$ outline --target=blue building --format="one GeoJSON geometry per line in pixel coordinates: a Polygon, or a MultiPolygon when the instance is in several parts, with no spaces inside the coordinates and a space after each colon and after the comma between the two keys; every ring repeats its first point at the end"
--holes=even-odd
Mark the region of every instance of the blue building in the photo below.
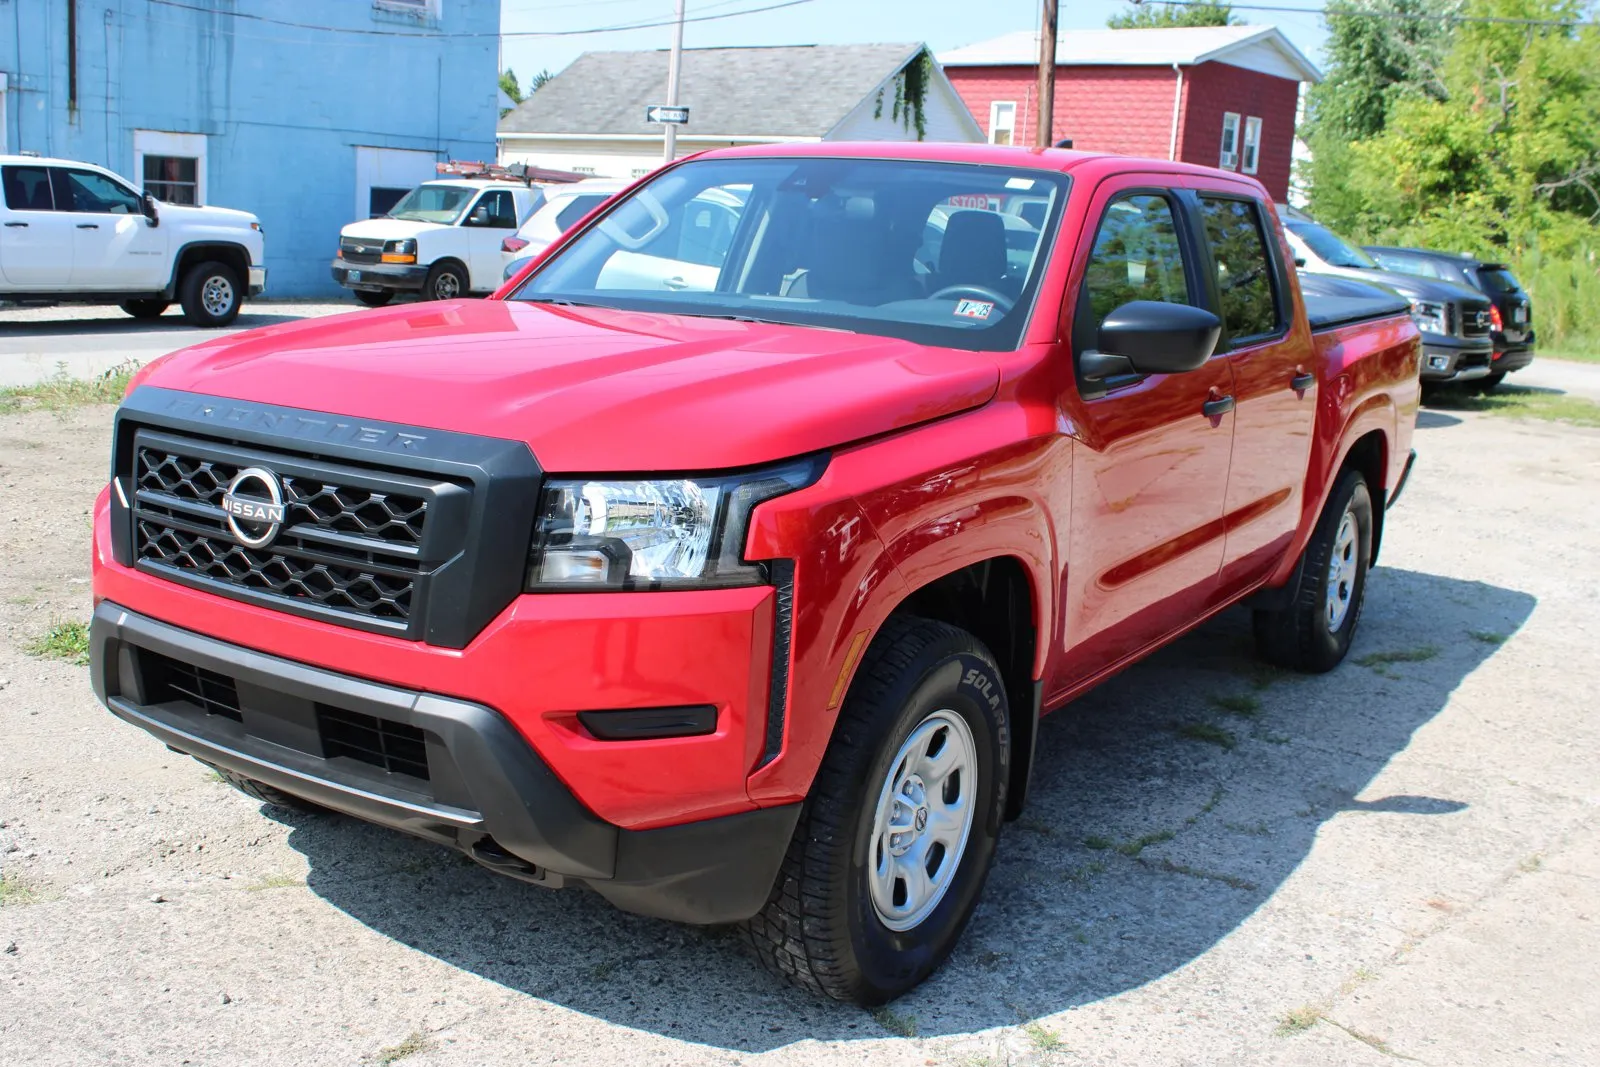
{"type": "Polygon", "coordinates": [[[0,153],[26,151],[93,162],[118,172],[165,201],[239,208],[259,215],[265,232],[270,298],[337,295],[328,268],[343,224],[383,212],[407,189],[433,175],[437,160],[494,160],[500,0],[361,0],[333,3],[274,0],[0,0],[0,153]]]}

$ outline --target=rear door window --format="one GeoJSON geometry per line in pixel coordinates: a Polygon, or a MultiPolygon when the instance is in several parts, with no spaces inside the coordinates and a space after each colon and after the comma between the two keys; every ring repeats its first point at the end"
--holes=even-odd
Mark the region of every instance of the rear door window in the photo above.
{"type": "Polygon", "coordinates": [[[1520,292],[1521,288],[1516,278],[1505,267],[1485,267],[1478,269],[1477,274],[1485,291],[1494,296],[1506,295],[1520,292]]]}
{"type": "Polygon", "coordinates": [[[12,210],[53,211],[54,204],[49,173],[46,168],[34,166],[7,166],[0,169],[0,182],[3,186],[7,207],[12,210]]]}
{"type": "Polygon", "coordinates": [[[570,203],[563,207],[556,215],[556,223],[561,232],[568,230],[608,197],[604,194],[584,194],[572,197],[570,203]]]}
{"type": "Polygon", "coordinates": [[[1276,274],[1264,239],[1259,206],[1254,201],[1203,196],[1199,199],[1207,241],[1211,250],[1222,315],[1229,339],[1236,344],[1241,340],[1266,336],[1278,332],[1283,324],[1276,287],[1276,274]]]}

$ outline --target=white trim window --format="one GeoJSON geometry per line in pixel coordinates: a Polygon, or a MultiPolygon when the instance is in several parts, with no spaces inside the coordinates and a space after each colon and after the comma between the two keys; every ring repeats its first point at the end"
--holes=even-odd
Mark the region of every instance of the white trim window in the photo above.
{"type": "Polygon", "coordinates": [[[206,135],[143,130],[134,130],[134,179],[141,190],[150,192],[162,201],[178,204],[204,205],[207,201],[207,140],[206,135]]]}
{"type": "Polygon", "coordinates": [[[991,105],[989,124],[989,143],[1001,145],[1011,145],[1015,143],[1015,130],[1017,107],[1015,101],[993,101],[991,105]]]}
{"type": "Polygon", "coordinates": [[[1262,121],[1259,117],[1248,117],[1245,122],[1243,151],[1241,161],[1241,173],[1253,175],[1258,171],[1262,121]]]}
{"type": "Polygon", "coordinates": [[[1236,170],[1239,164],[1239,141],[1241,116],[1237,113],[1228,112],[1223,115],[1223,121],[1219,168],[1227,170],[1236,170]]]}

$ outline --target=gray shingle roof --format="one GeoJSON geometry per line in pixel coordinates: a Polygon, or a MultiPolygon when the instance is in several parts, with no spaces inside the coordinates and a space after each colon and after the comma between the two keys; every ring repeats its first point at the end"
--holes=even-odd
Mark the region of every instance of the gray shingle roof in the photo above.
{"type": "MultiPolygon", "coordinates": [[[[697,133],[820,137],[835,126],[870,93],[921,50],[922,44],[876,44],[688,49],[683,55],[679,102],[692,108],[689,130],[697,133]]],[[[661,127],[644,122],[646,106],[665,102],[669,52],[587,52],[498,122],[500,133],[569,134],[659,134],[661,127]]]]}

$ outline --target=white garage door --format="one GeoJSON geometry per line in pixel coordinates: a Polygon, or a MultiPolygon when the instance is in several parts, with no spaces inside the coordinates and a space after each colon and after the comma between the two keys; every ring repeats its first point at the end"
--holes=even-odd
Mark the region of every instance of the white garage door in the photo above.
{"type": "Polygon", "coordinates": [[[406,192],[422,182],[435,178],[437,157],[434,152],[356,146],[356,196],[352,218],[357,220],[383,215],[406,192]]]}

